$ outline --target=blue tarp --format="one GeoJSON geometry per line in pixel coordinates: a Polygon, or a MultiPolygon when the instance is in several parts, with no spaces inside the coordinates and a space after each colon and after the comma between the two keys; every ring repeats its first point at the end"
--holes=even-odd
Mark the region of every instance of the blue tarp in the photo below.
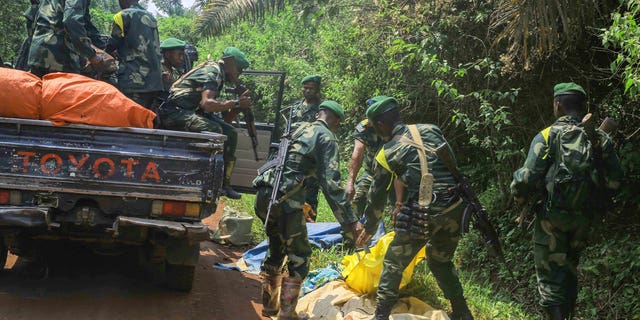
{"type": "MultiPolygon", "coordinates": [[[[340,224],[336,222],[316,222],[306,224],[309,240],[312,245],[321,248],[327,248],[342,243],[342,238],[340,224]]],[[[255,274],[260,273],[260,266],[265,257],[268,248],[266,240],[246,252],[241,256],[246,268],[240,263],[219,264],[219,263],[214,264],[214,268],[230,270],[237,270],[255,274]]],[[[372,238],[370,245],[374,245],[381,236],[385,233],[381,222],[377,231],[372,238]]]]}

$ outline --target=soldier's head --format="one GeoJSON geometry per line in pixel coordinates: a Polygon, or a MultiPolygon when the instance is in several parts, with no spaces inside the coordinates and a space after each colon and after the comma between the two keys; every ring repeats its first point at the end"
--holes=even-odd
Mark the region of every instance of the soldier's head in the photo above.
{"type": "Polygon", "coordinates": [[[579,117],[583,115],[585,111],[585,107],[584,106],[586,97],[586,93],[582,87],[572,82],[567,83],[560,83],[554,86],[554,115],[557,117],[565,115],[577,116],[579,117]]]}
{"type": "Polygon", "coordinates": [[[310,75],[303,78],[301,82],[302,90],[304,98],[307,103],[315,103],[320,100],[320,92],[321,82],[322,78],[318,75],[310,75]]]}
{"type": "Polygon", "coordinates": [[[121,8],[122,9],[126,9],[130,7],[132,5],[138,3],[138,0],[119,0],[119,4],[121,8]]]}
{"type": "Polygon", "coordinates": [[[185,42],[175,38],[168,38],[161,42],[160,47],[161,52],[163,56],[164,61],[170,65],[175,68],[179,68],[183,66],[184,62],[184,49],[186,44],[185,42]]]}
{"type": "Polygon", "coordinates": [[[340,121],[344,119],[345,115],[343,110],[341,106],[336,102],[331,100],[324,100],[319,106],[319,111],[316,115],[316,118],[325,122],[330,130],[334,132],[339,126],[340,121]]]}
{"type": "Polygon", "coordinates": [[[392,97],[382,96],[378,96],[374,102],[369,107],[366,112],[367,117],[372,124],[377,134],[387,141],[391,139],[391,135],[394,127],[401,122],[397,99],[392,97]]]}
{"type": "Polygon", "coordinates": [[[225,80],[234,83],[238,83],[238,78],[242,71],[248,68],[250,64],[244,53],[237,48],[233,47],[227,47],[223,52],[222,60],[225,76],[225,80]]]}

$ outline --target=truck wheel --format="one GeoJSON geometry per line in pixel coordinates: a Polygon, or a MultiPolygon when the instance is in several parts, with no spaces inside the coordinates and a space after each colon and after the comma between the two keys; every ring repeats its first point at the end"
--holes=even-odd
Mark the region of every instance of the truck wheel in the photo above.
{"type": "Polygon", "coordinates": [[[168,288],[179,291],[188,292],[192,289],[195,271],[195,266],[185,265],[180,265],[170,264],[166,263],[166,271],[165,275],[168,288]]]}
{"type": "Polygon", "coordinates": [[[6,263],[7,258],[8,250],[4,242],[4,240],[1,236],[0,238],[0,272],[1,274],[4,269],[4,267],[6,263]]]}

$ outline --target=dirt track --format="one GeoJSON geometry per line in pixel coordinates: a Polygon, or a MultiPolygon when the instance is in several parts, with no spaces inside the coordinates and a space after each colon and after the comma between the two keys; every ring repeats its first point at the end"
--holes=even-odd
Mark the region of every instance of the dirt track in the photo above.
{"type": "MultiPolygon", "coordinates": [[[[82,247],[68,246],[56,254],[56,258],[50,261],[50,276],[43,280],[25,280],[10,269],[5,269],[0,278],[0,320],[37,320],[41,319],[54,320],[82,320],[86,319],[107,320],[134,319],[138,320],[177,319],[269,319],[260,317],[260,284],[258,277],[234,271],[225,271],[211,268],[215,262],[227,263],[237,259],[245,249],[221,246],[211,242],[205,242],[201,245],[200,260],[196,272],[193,290],[188,294],[176,292],[150,284],[144,275],[130,267],[131,262],[113,257],[95,255],[82,247]]],[[[6,268],[10,268],[16,260],[16,256],[10,256],[6,268]]]]}

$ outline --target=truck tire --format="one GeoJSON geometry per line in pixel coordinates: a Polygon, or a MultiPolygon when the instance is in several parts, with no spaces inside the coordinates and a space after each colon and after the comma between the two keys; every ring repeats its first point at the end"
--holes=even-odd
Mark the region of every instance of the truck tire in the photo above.
{"type": "Polygon", "coordinates": [[[187,265],[179,265],[171,264],[167,263],[165,276],[167,287],[174,290],[185,292],[190,292],[192,288],[194,279],[195,270],[195,266],[187,265]]]}
{"type": "Polygon", "coordinates": [[[8,252],[8,250],[4,242],[4,240],[1,236],[0,239],[0,273],[2,273],[4,269],[4,267],[6,263],[8,252]]]}

